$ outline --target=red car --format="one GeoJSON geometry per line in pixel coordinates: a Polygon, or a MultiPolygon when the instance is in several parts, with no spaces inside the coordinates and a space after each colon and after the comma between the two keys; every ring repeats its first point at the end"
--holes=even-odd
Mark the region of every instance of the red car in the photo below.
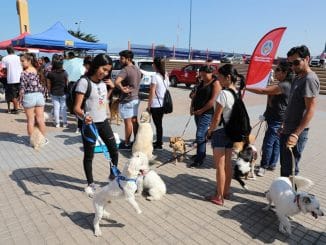
{"type": "MultiPolygon", "coordinates": [[[[171,86],[177,87],[176,86],[181,83],[182,83],[189,87],[193,84],[197,84],[197,78],[198,72],[200,68],[201,67],[208,64],[203,63],[200,63],[196,64],[190,64],[180,69],[173,69],[170,73],[169,78],[171,86]]],[[[209,64],[213,69],[213,74],[216,74],[218,69],[218,64],[209,64]]]]}

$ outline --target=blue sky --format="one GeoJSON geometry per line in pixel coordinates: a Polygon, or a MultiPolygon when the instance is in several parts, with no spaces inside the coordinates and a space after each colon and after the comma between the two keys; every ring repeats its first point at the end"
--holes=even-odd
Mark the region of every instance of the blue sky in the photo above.
{"type": "MultiPolygon", "coordinates": [[[[306,44],[310,49],[312,55],[320,54],[325,46],[326,38],[326,0],[274,0],[270,1],[262,0],[192,0],[192,37],[191,46],[196,49],[207,49],[217,51],[247,53],[251,54],[256,44],[263,35],[272,29],[283,26],[288,27],[279,46],[278,55],[283,57],[292,46],[306,44]]],[[[57,21],[61,21],[66,28],[76,30],[78,26],[74,23],[82,20],[80,26],[81,32],[90,33],[96,35],[100,41],[108,44],[110,51],[118,51],[127,48],[128,40],[136,44],[152,44],[163,45],[171,47],[175,45],[181,48],[188,48],[189,24],[189,10],[190,0],[114,0],[57,0],[53,1],[47,0],[28,0],[31,28],[31,32],[35,34],[43,31],[52,25],[57,21]]],[[[15,0],[3,0],[1,4],[1,13],[0,17],[1,23],[0,40],[8,39],[19,34],[18,16],[16,10],[15,0]]]]}

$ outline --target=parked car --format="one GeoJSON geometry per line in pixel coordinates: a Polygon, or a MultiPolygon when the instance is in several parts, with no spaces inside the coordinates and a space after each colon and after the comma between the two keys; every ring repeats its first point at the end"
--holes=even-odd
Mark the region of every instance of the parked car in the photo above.
{"type": "MultiPolygon", "coordinates": [[[[197,84],[197,78],[200,67],[201,67],[207,64],[204,63],[193,63],[195,64],[190,64],[185,66],[180,69],[173,69],[170,73],[169,78],[171,86],[172,86],[176,87],[177,85],[182,83],[189,87],[193,84],[197,84]]],[[[213,73],[216,74],[218,69],[218,64],[210,64],[210,65],[213,69],[213,73]]]]}
{"type": "MultiPolygon", "coordinates": [[[[145,97],[149,95],[149,89],[151,81],[151,75],[152,77],[155,73],[152,66],[153,62],[152,60],[142,59],[135,59],[133,60],[136,66],[140,69],[142,76],[140,84],[139,94],[141,97],[145,97]]],[[[111,77],[112,81],[114,81],[122,68],[122,67],[119,60],[117,59],[118,60],[113,60],[113,64],[112,68],[111,77]]]]}
{"type": "Polygon", "coordinates": [[[249,64],[251,60],[251,55],[245,55],[244,58],[244,62],[245,64],[249,64]]]}
{"type": "Polygon", "coordinates": [[[223,56],[221,60],[222,63],[241,64],[243,64],[243,59],[242,55],[236,54],[228,54],[224,56],[223,56]]]}
{"type": "Polygon", "coordinates": [[[312,57],[311,57],[309,66],[310,65],[312,67],[319,67],[321,66],[320,57],[321,56],[314,56],[312,57]]]}

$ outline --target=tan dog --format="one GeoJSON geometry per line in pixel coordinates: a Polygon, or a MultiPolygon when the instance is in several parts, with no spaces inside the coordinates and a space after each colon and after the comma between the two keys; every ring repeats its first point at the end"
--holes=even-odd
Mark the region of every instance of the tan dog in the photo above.
{"type": "Polygon", "coordinates": [[[170,141],[169,139],[170,145],[169,145],[173,150],[173,155],[175,158],[175,162],[176,164],[179,160],[181,163],[184,159],[184,155],[186,151],[186,147],[185,142],[181,137],[170,137],[170,141]]]}
{"type": "Polygon", "coordinates": [[[45,142],[46,142],[46,138],[44,136],[40,131],[38,127],[34,127],[33,133],[31,134],[30,139],[30,143],[32,147],[36,150],[37,150],[43,146],[44,146],[45,142]]]}
{"type": "Polygon", "coordinates": [[[152,154],[153,152],[153,132],[151,124],[151,116],[147,111],[143,111],[140,118],[140,121],[135,141],[132,147],[132,151],[133,153],[137,152],[141,152],[145,154],[147,156],[148,160],[152,160],[153,156],[152,154]]]}
{"type": "Polygon", "coordinates": [[[116,124],[119,125],[120,125],[123,120],[120,116],[119,109],[119,98],[117,97],[112,97],[111,101],[110,102],[110,121],[112,124],[113,120],[116,120],[116,124]]]}

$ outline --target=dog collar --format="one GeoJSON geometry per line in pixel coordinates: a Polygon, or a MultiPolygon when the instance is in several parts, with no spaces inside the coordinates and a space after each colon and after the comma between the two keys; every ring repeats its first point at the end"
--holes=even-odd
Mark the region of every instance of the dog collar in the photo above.
{"type": "Polygon", "coordinates": [[[294,199],[294,203],[297,203],[297,208],[298,206],[299,210],[301,210],[300,203],[299,204],[300,198],[300,194],[297,194],[294,199]]]}
{"type": "Polygon", "coordinates": [[[123,190],[122,185],[121,187],[120,181],[124,181],[129,182],[129,181],[131,182],[135,182],[136,184],[136,179],[128,178],[124,176],[120,175],[119,174],[116,178],[118,185],[121,190],[123,190]]]}

